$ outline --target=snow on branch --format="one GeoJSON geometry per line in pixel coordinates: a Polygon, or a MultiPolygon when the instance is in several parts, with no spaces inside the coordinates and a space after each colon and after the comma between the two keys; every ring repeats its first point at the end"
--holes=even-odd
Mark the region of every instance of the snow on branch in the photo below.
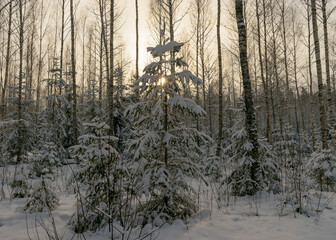
{"type": "Polygon", "coordinates": [[[193,74],[188,70],[184,70],[184,71],[176,73],[176,75],[179,79],[187,84],[189,84],[189,81],[192,80],[193,84],[203,84],[202,80],[193,74]]]}
{"type": "Polygon", "coordinates": [[[164,45],[158,45],[155,47],[149,47],[148,46],[147,51],[151,53],[153,57],[158,57],[162,56],[167,52],[171,52],[171,51],[175,52],[179,52],[181,48],[184,44],[185,43],[179,43],[175,41],[172,41],[164,45]]]}
{"type": "Polygon", "coordinates": [[[175,95],[175,96],[169,99],[167,103],[170,105],[171,109],[174,107],[179,107],[185,109],[186,109],[190,112],[197,115],[204,115],[206,114],[204,110],[193,101],[192,99],[186,98],[180,97],[182,96],[175,95]]]}

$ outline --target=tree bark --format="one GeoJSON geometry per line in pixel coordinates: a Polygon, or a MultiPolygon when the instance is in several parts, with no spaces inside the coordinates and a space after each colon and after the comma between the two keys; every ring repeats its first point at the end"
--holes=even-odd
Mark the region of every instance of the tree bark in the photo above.
{"type": "Polygon", "coordinates": [[[318,95],[319,101],[320,123],[320,127],[322,143],[322,147],[323,149],[327,149],[328,148],[327,135],[326,120],[326,116],[324,106],[324,93],[323,95],[324,90],[322,76],[322,70],[320,54],[319,36],[318,31],[317,19],[316,6],[316,2],[315,0],[311,0],[312,18],[313,27],[313,31],[315,50],[316,66],[318,82],[318,95]]]}
{"type": "Polygon", "coordinates": [[[309,110],[310,114],[311,130],[312,138],[312,145],[314,152],[315,150],[316,143],[315,132],[315,128],[314,113],[313,108],[314,110],[314,105],[313,96],[314,98],[313,91],[313,84],[312,69],[311,50],[311,20],[310,7],[308,3],[309,0],[307,0],[307,12],[308,32],[308,63],[309,79],[310,85],[309,83],[310,97],[310,106],[309,110]]]}
{"type": "Polygon", "coordinates": [[[24,36],[24,24],[23,7],[22,0],[20,0],[19,3],[19,76],[18,97],[18,135],[17,142],[18,146],[17,161],[19,164],[22,160],[22,145],[23,141],[22,130],[22,123],[21,123],[23,111],[22,113],[22,104],[23,76],[23,56],[24,36]]]}
{"type": "Polygon", "coordinates": [[[270,94],[269,81],[268,64],[268,60],[267,41],[267,32],[266,13],[266,7],[265,0],[262,0],[263,10],[263,16],[264,24],[263,22],[264,32],[264,50],[265,60],[264,58],[265,64],[265,75],[264,90],[265,94],[266,112],[266,135],[269,143],[272,145],[272,136],[271,121],[270,102],[270,94]]]}
{"type": "Polygon", "coordinates": [[[326,72],[327,92],[327,102],[328,108],[329,122],[331,130],[332,143],[335,148],[335,131],[334,127],[335,123],[333,111],[333,104],[331,92],[330,70],[329,59],[329,54],[328,33],[328,27],[326,9],[326,0],[322,0],[322,5],[323,21],[324,39],[325,59],[326,72]]]}
{"type": "Polygon", "coordinates": [[[223,128],[223,85],[222,64],[221,45],[220,28],[221,20],[220,22],[221,8],[221,0],[218,0],[217,3],[217,37],[218,57],[218,67],[219,87],[218,97],[219,103],[218,124],[218,140],[216,154],[219,158],[221,155],[222,142],[223,128]]]}
{"type": "Polygon", "coordinates": [[[288,124],[291,124],[291,117],[289,105],[290,88],[289,81],[288,61],[287,50],[287,35],[286,30],[285,13],[286,9],[285,8],[285,0],[282,1],[281,15],[282,21],[283,35],[283,39],[284,57],[285,72],[286,86],[286,101],[287,109],[286,107],[287,112],[288,124]]]}
{"type": "Polygon", "coordinates": [[[139,22],[138,5],[138,0],[135,0],[136,12],[136,79],[140,78],[139,77],[139,22]]]}
{"type": "Polygon", "coordinates": [[[13,9],[12,5],[12,1],[10,1],[9,4],[9,13],[8,24],[7,41],[6,58],[5,73],[4,84],[2,89],[1,102],[2,111],[1,112],[1,119],[4,120],[6,116],[6,93],[9,75],[9,69],[10,55],[11,43],[12,15],[12,9],[13,9]]]}
{"type": "Polygon", "coordinates": [[[282,141],[284,140],[283,131],[283,121],[282,116],[281,97],[281,92],[279,76],[278,71],[277,59],[276,42],[276,34],[274,24],[275,19],[274,18],[274,10],[272,5],[271,10],[271,15],[272,31],[273,55],[273,70],[275,75],[276,87],[276,106],[278,114],[278,118],[280,131],[280,136],[282,141]]]}
{"type": "MultiPolygon", "coordinates": [[[[235,0],[236,17],[238,30],[239,41],[239,45],[240,61],[243,83],[245,110],[245,124],[247,135],[249,140],[253,146],[252,150],[249,152],[250,156],[254,159],[254,161],[251,167],[251,178],[254,182],[258,183],[258,177],[255,175],[259,168],[259,146],[258,142],[255,115],[251,83],[249,72],[248,60],[247,55],[247,39],[246,28],[244,20],[243,11],[243,5],[242,0],[235,0]]],[[[255,190],[257,190],[257,186],[258,185],[254,184],[255,190]]]]}
{"type": "Polygon", "coordinates": [[[109,132],[109,136],[113,136],[114,134],[114,118],[113,114],[114,108],[113,101],[114,81],[114,0],[111,0],[110,13],[110,50],[109,54],[110,62],[110,77],[107,86],[108,103],[109,115],[109,128],[110,126],[109,132]]]}
{"type": "Polygon", "coordinates": [[[70,11],[71,31],[71,48],[72,76],[72,96],[73,104],[72,111],[73,119],[72,123],[74,138],[74,144],[77,145],[78,139],[77,120],[77,103],[76,84],[76,67],[75,50],[76,52],[75,45],[75,30],[74,15],[73,0],[70,0],[70,11]]]}

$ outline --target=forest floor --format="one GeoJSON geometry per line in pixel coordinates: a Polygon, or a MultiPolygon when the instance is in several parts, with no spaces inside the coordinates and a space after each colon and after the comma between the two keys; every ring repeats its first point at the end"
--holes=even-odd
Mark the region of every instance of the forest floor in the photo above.
{"type": "MultiPolygon", "coordinates": [[[[320,207],[323,211],[317,215],[316,210],[319,196],[318,192],[310,194],[310,201],[306,202],[305,208],[310,216],[303,214],[294,213],[291,205],[287,205],[282,209],[279,205],[280,201],[278,196],[267,194],[260,195],[257,203],[259,215],[257,217],[254,201],[244,198],[237,199],[228,206],[222,206],[220,210],[213,197],[204,192],[201,202],[201,211],[193,216],[187,223],[177,220],[172,225],[167,224],[156,230],[146,226],[139,238],[139,231],[135,230],[128,239],[133,239],[181,240],[304,240],[336,240],[336,196],[332,193],[322,193],[320,207]],[[281,210],[283,216],[278,216],[281,210]],[[146,234],[152,232],[152,236],[146,234]]],[[[54,219],[56,229],[60,240],[76,239],[97,240],[109,239],[108,227],[96,233],[86,233],[84,237],[75,234],[66,226],[75,209],[75,195],[63,193],[60,197],[60,206],[52,213],[52,217],[47,213],[30,214],[26,215],[22,209],[27,199],[16,199],[12,201],[6,200],[0,202],[0,240],[52,239],[47,237],[43,225],[50,230],[50,234],[54,233],[53,229],[52,218],[54,219]]],[[[116,239],[121,239],[120,234],[115,234],[116,239]]]]}

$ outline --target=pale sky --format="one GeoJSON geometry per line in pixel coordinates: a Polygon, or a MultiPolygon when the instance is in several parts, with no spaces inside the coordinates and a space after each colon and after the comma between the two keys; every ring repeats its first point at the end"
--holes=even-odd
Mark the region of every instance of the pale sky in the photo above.
{"type": "MultiPolygon", "coordinates": [[[[118,6],[124,10],[122,17],[123,26],[120,30],[121,34],[126,46],[126,53],[132,62],[130,68],[131,72],[135,67],[136,42],[135,23],[135,0],[118,0],[118,6]]],[[[150,10],[150,0],[139,0],[139,62],[140,72],[144,68],[149,59],[150,55],[146,50],[153,42],[148,23],[149,21],[148,17],[150,10]]],[[[93,2],[97,2],[90,0],[80,0],[80,9],[87,11],[90,9],[90,5],[93,2]]],[[[183,4],[180,7],[180,11],[184,14],[188,11],[190,2],[190,0],[185,0],[183,4]]],[[[183,22],[177,31],[177,32],[185,30],[184,27],[189,24],[189,17],[188,15],[184,17],[183,22]]]]}
{"type": "MultiPolygon", "coordinates": [[[[124,16],[125,21],[123,26],[121,30],[123,38],[126,43],[126,48],[127,54],[131,57],[132,61],[135,61],[136,43],[136,39],[135,16],[135,0],[120,0],[119,3],[125,9],[124,16]]],[[[146,50],[151,40],[151,36],[147,22],[149,10],[150,10],[150,0],[139,0],[139,63],[141,72],[144,67],[146,59],[149,55],[146,50]]]]}
{"type": "MultiPolygon", "coordinates": [[[[120,30],[120,32],[125,43],[126,53],[128,57],[134,63],[135,61],[136,44],[135,11],[135,0],[118,0],[118,6],[122,9],[124,9],[121,22],[124,24],[120,30]]],[[[150,0],[139,0],[139,60],[140,70],[143,69],[148,55],[146,50],[148,46],[151,39],[149,28],[147,23],[148,15],[150,7],[150,0]]],[[[79,12],[81,11],[85,11],[87,12],[93,1],[95,5],[97,1],[87,0],[80,0],[79,12]]],[[[133,63],[131,67],[130,65],[130,70],[134,70],[134,65],[133,63]]]]}

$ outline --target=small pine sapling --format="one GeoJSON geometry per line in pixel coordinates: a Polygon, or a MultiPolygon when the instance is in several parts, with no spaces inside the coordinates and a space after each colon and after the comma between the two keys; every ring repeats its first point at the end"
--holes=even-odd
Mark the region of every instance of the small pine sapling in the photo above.
{"type": "Polygon", "coordinates": [[[308,171],[312,174],[309,174],[315,179],[316,183],[318,183],[320,191],[323,191],[323,188],[324,184],[327,188],[326,189],[327,191],[330,186],[332,190],[336,182],[336,161],[335,152],[331,147],[330,149],[326,149],[318,150],[312,154],[306,166],[308,171]]]}
{"type": "Polygon", "coordinates": [[[259,191],[264,190],[268,191],[275,190],[279,188],[278,166],[274,160],[275,156],[270,146],[264,138],[259,137],[258,141],[260,146],[259,151],[259,169],[256,169],[255,174],[251,170],[253,162],[255,161],[248,153],[253,146],[248,140],[246,131],[243,125],[244,118],[236,124],[235,129],[231,137],[231,143],[228,147],[224,149],[224,153],[229,157],[229,165],[232,170],[226,179],[226,180],[230,187],[233,194],[237,196],[254,195],[256,189],[259,191]],[[257,175],[252,177],[252,173],[257,175]],[[259,181],[254,181],[251,179],[256,179],[259,181]]]}
{"type": "Polygon", "coordinates": [[[70,220],[70,224],[75,232],[81,233],[87,231],[95,231],[103,227],[117,219],[117,215],[122,205],[122,196],[127,192],[124,186],[123,178],[127,175],[127,171],[121,162],[119,154],[111,144],[119,139],[114,137],[108,136],[108,132],[109,126],[105,123],[96,118],[90,123],[83,124],[85,134],[78,138],[79,144],[70,148],[71,156],[76,159],[80,164],[80,168],[75,171],[74,180],[79,182],[85,191],[84,196],[79,192],[79,199],[77,202],[77,209],[70,220]]]}
{"type": "Polygon", "coordinates": [[[177,56],[183,44],[172,41],[164,45],[159,45],[148,49],[155,61],[146,66],[143,74],[135,83],[135,90],[139,95],[140,101],[126,108],[126,115],[131,115],[134,120],[133,138],[128,141],[128,147],[126,151],[131,162],[133,162],[131,172],[138,181],[135,187],[136,193],[140,199],[145,199],[141,204],[139,223],[144,225],[148,223],[153,223],[159,226],[166,221],[171,222],[176,219],[187,219],[190,215],[198,210],[196,191],[189,180],[202,178],[201,160],[204,153],[202,146],[211,141],[210,137],[196,129],[194,122],[196,118],[205,114],[204,110],[188,97],[184,97],[183,93],[193,85],[202,84],[200,79],[187,70],[188,64],[177,56]],[[180,67],[183,71],[177,71],[180,67]]]}

